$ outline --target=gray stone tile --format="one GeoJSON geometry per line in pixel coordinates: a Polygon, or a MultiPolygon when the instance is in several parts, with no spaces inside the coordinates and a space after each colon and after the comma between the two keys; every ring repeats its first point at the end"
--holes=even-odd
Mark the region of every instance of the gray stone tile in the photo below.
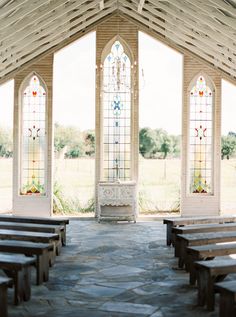
{"type": "Polygon", "coordinates": [[[88,286],[78,286],[74,289],[80,292],[85,293],[91,296],[98,297],[113,297],[122,293],[123,291],[122,289],[110,287],[106,287],[97,285],[92,285],[88,286]]]}
{"type": "Polygon", "coordinates": [[[102,273],[106,276],[111,276],[109,277],[116,276],[127,276],[131,275],[133,276],[137,274],[139,274],[145,272],[145,270],[139,268],[127,266],[125,265],[118,265],[111,268],[101,270],[101,274],[102,273]]]}
{"type": "Polygon", "coordinates": [[[117,302],[106,302],[108,303],[104,303],[100,308],[102,310],[110,311],[114,312],[131,313],[135,315],[139,314],[148,315],[152,314],[156,309],[156,307],[153,307],[149,305],[142,305],[129,303],[117,302]]]}

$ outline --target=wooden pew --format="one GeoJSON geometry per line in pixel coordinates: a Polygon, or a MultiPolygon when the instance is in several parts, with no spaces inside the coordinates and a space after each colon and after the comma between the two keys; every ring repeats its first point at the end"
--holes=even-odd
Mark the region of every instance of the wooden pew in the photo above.
{"type": "Polygon", "coordinates": [[[50,265],[53,265],[57,252],[59,255],[60,249],[60,244],[59,235],[57,234],[48,233],[32,232],[26,231],[8,230],[0,229],[0,240],[12,240],[29,241],[37,243],[46,243],[54,245],[52,253],[51,251],[50,254],[50,265]]]}
{"type": "Polygon", "coordinates": [[[178,226],[182,226],[198,224],[222,223],[227,223],[236,222],[236,217],[234,217],[210,216],[208,217],[206,216],[202,217],[183,217],[169,218],[163,219],[163,224],[166,224],[167,228],[166,227],[167,241],[167,245],[171,245],[173,243],[172,234],[172,228],[178,226]]]}
{"type": "Polygon", "coordinates": [[[43,283],[44,282],[48,281],[49,277],[49,252],[53,252],[53,246],[52,244],[42,243],[36,243],[27,241],[5,240],[0,240],[0,252],[6,252],[11,253],[24,254],[28,256],[35,256],[36,258],[35,267],[36,265],[36,284],[39,285],[43,283]]]}
{"type": "Polygon", "coordinates": [[[219,283],[215,284],[215,290],[220,293],[220,302],[219,313],[219,317],[235,317],[236,315],[236,282],[235,280],[233,281],[226,281],[219,283]]]}
{"type": "Polygon", "coordinates": [[[183,269],[183,267],[187,261],[187,252],[186,250],[188,246],[204,245],[209,244],[213,244],[218,243],[235,241],[236,243],[236,231],[231,231],[233,232],[218,232],[200,233],[190,234],[176,235],[175,255],[180,258],[179,259],[179,267],[183,269]]]}
{"type": "Polygon", "coordinates": [[[186,251],[187,253],[187,259],[185,264],[187,267],[187,271],[189,271],[190,275],[190,279],[189,281],[191,285],[194,285],[196,281],[196,272],[194,264],[194,262],[199,261],[206,260],[210,260],[216,257],[226,256],[232,254],[236,254],[236,243],[228,243],[224,244],[213,244],[197,246],[187,247],[186,251]]]}
{"type": "Polygon", "coordinates": [[[4,270],[7,275],[13,279],[14,289],[14,304],[16,305],[23,301],[29,301],[31,294],[30,271],[30,266],[35,264],[35,257],[28,257],[21,255],[15,255],[0,253],[0,269],[4,270]]]}
{"type": "Polygon", "coordinates": [[[173,245],[175,245],[176,235],[179,234],[188,234],[197,233],[212,232],[231,231],[236,231],[236,223],[226,223],[222,224],[208,224],[196,225],[192,225],[180,227],[173,227],[172,229],[172,233],[173,245]]]}
{"type": "Polygon", "coordinates": [[[67,218],[58,218],[50,217],[52,218],[42,217],[33,217],[6,215],[0,215],[0,222],[7,221],[5,222],[9,222],[28,223],[42,224],[49,225],[59,225],[64,226],[64,230],[62,236],[62,244],[65,245],[66,245],[66,225],[69,224],[69,219],[67,218]]]}
{"type": "Polygon", "coordinates": [[[0,229],[14,230],[21,231],[41,232],[51,233],[55,233],[59,235],[60,239],[60,243],[62,246],[62,237],[64,229],[64,226],[60,225],[55,225],[35,224],[27,223],[7,222],[1,222],[1,219],[0,222],[0,229]]]}
{"type": "Polygon", "coordinates": [[[211,261],[203,261],[195,262],[195,267],[197,271],[198,298],[198,305],[203,306],[206,304],[208,310],[210,311],[214,310],[215,299],[214,284],[216,282],[222,281],[229,273],[236,273],[236,259],[224,259],[218,258],[211,261]]]}
{"type": "Polygon", "coordinates": [[[13,282],[11,278],[5,277],[0,276],[0,307],[1,317],[8,317],[7,300],[7,291],[8,287],[12,286],[13,282]]]}

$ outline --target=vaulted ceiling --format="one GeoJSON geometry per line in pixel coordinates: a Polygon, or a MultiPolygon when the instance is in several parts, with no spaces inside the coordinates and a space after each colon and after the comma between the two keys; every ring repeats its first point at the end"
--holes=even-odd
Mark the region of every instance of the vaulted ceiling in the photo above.
{"type": "Polygon", "coordinates": [[[0,0],[0,83],[12,77],[14,73],[36,58],[43,56],[45,53],[55,51],[77,34],[91,30],[99,23],[113,14],[118,13],[137,24],[141,29],[149,31],[158,38],[178,49],[182,52],[189,52],[197,56],[220,71],[229,78],[236,82],[236,0],[105,0],[95,0],[91,1],[79,0],[0,0]]]}

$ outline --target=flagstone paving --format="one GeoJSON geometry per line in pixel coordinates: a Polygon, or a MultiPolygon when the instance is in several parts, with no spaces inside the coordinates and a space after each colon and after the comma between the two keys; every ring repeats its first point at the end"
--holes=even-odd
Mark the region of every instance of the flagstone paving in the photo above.
{"type": "MultiPolygon", "coordinates": [[[[129,223],[98,223],[94,220],[78,220],[72,219],[68,228],[67,234],[68,240],[67,246],[63,248],[61,255],[57,257],[55,265],[51,268],[49,281],[40,286],[35,286],[35,271],[32,272],[32,293],[30,301],[22,303],[18,307],[10,304],[9,311],[9,317],[32,317],[36,316],[53,317],[175,317],[218,317],[218,297],[215,312],[207,312],[204,308],[196,306],[197,297],[196,288],[188,285],[188,275],[185,271],[176,270],[177,262],[173,254],[173,248],[166,246],[165,241],[166,236],[165,227],[161,221],[129,223]]],[[[9,289],[8,300],[12,302],[12,291],[9,289]]]]}

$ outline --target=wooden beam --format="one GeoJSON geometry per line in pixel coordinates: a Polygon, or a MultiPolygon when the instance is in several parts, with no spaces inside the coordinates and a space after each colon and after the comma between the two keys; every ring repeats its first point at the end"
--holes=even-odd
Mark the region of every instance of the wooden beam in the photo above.
{"type": "Polygon", "coordinates": [[[227,4],[226,2],[219,0],[209,0],[215,8],[217,5],[217,8],[221,9],[229,13],[229,14],[234,16],[235,18],[236,16],[236,11],[235,7],[234,7],[229,3],[227,4]]]}
{"type": "MultiPolygon", "coordinates": [[[[62,20],[59,20],[60,17],[65,16],[64,23],[66,23],[78,16],[78,11],[74,11],[75,5],[71,8],[61,12],[57,14],[57,20],[53,19],[56,17],[52,16],[47,21],[42,22],[42,26],[41,31],[36,34],[37,35],[33,34],[27,37],[20,41],[19,45],[15,45],[5,52],[1,54],[3,60],[9,57],[12,59],[18,58],[17,52],[18,54],[21,50],[23,54],[28,46],[28,50],[32,49],[33,43],[37,43],[40,39],[44,38],[46,43],[48,40],[48,36],[49,36],[56,32],[60,34],[63,24],[62,20]],[[50,28],[46,26],[49,24],[50,28]],[[58,25],[62,25],[59,28],[58,25]],[[43,30],[43,26],[45,27],[43,30]]],[[[83,6],[81,4],[79,10],[79,15],[81,15],[88,10],[92,9],[94,7],[98,4],[100,0],[95,0],[88,4],[83,6]]],[[[80,3],[85,2],[87,1],[80,1],[80,3]]],[[[15,44],[19,41],[16,40],[15,44]]],[[[75,3],[78,4],[78,2],[75,3]]]]}
{"type": "Polygon", "coordinates": [[[138,6],[138,13],[140,13],[141,14],[145,0],[140,0],[138,6]]]}
{"type": "Polygon", "coordinates": [[[88,34],[91,32],[95,31],[96,29],[97,24],[102,23],[107,20],[110,19],[111,16],[116,15],[117,9],[117,7],[115,11],[114,11],[110,14],[104,16],[99,20],[94,23],[83,29],[74,34],[70,37],[60,42],[56,45],[50,48],[37,56],[33,59],[31,59],[26,62],[20,66],[14,69],[10,72],[5,75],[1,78],[0,79],[0,85],[3,84],[8,81],[14,79],[14,76],[19,72],[33,65],[41,60],[47,56],[47,55],[55,53],[61,49],[88,34]]]}
{"type": "Polygon", "coordinates": [[[104,9],[104,0],[100,1],[99,6],[101,11],[102,10],[104,9]]]}
{"type": "Polygon", "coordinates": [[[7,29],[7,31],[5,32],[0,31],[0,38],[3,43],[3,49],[5,49],[11,45],[14,41],[18,41],[18,37],[21,41],[21,39],[32,33],[36,32],[54,20],[67,12],[71,9],[74,9],[87,1],[77,1],[74,5],[74,3],[68,5],[68,9],[63,8],[65,13],[59,8],[65,4],[65,0],[58,0],[52,2],[47,6],[43,9],[33,15],[26,17],[7,29]],[[5,39],[9,39],[9,42],[3,42],[5,39]]]}
{"type": "Polygon", "coordinates": [[[10,65],[0,73],[0,79],[3,79],[4,76],[9,74],[13,71],[18,68],[22,65],[33,59],[51,48],[54,47],[62,41],[71,36],[75,34],[81,30],[85,29],[97,21],[105,16],[110,14],[116,10],[116,5],[115,7],[116,0],[110,0],[106,3],[109,3],[109,8],[102,11],[98,9],[94,9],[92,13],[90,11],[89,15],[94,16],[89,19],[85,21],[78,26],[71,30],[70,31],[70,26],[68,26],[68,32],[59,36],[55,40],[50,42],[34,52],[31,53],[17,62],[11,65],[10,65]]]}
{"type": "MultiPolygon", "coordinates": [[[[48,0],[39,0],[41,1],[36,0],[30,1],[32,0],[28,0],[24,5],[21,5],[14,15],[4,18],[1,19],[1,33],[4,28],[8,28],[11,25],[19,20],[23,19],[24,17],[28,15],[33,11],[37,10],[46,3],[48,3],[48,0]]],[[[1,34],[0,37],[1,39],[1,34]]]]}
{"type": "Polygon", "coordinates": [[[0,17],[3,17],[10,13],[10,12],[15,10],[19,8],[19,6],[20,6],[29,0],[15,0],[15,1],[8,5],[7,4],[4,6],[0,8],[0,17]]]}
{"type": "Polygon", "coordinates": [[[210,27],[206,25],[200,20],[198,18],[196,15],[191,16],[191,11],[187,11],[186,13],[183,13],[184,8],[182,11],[177,11],[164,3],[158,2],[158,4],[153,0],[149,0],[149,2],[156,5],[156,8],[163,10],[177,19],[181,21],[181,20],[197,32],[203,33],[206,37],[209,37],[217,43],[217,45],[223,46],[221,45],[223,45],[229,50],[231,54],[236,54],[236,47],[231,38],[230,40],[222,34],[217,33],[219,32],[213,31],[210,27]]]}
{"type": "Polygon", "coordinates": [[[231,54],[226,48],[220,47],[211,39],[204,36],[199,35],[198,33],[193,31],[193,29],[186,27],[184,21],[178,21],[170,16],[159,11],[155,8],[145,3],[144,7],[146,10],[144,16],[151,18],[148,16],[147,12],[149,12],[153,15],[154,19],[158,16],[165,20],[165,24],[158,20],[153,20],[157,23],[160,23],[161,25],[175,34],[176,34],[187,42],[192,43],[196,47],[200,48],[204,51],[218,59],[223,62],[230,67],[236,68],[236,64],[235,63],[236,59],[236,55],[231,54]]]}
{"type": "Polygon", "coordinates": [[[214,65],[208,61],[202,58],[191,51],[177,44],[171,40],[165,37],[164,37],[153,29],[134,18],[122,12],[118,14],[128,21],[132,23],[137,26],[138,26],[139,30],[147,34],[155,39],[159,41],[168,47],[174,50],[179,53],[184,54],[191,56],[204,65],[213,69],[219,73],[221,75],[222,79],[224,79],[230,82],[235,85],[236,85],[236,77],[233,77],[231,74],[224,71],[218,68],[214,65]]]}
{"type": "MultiPolygon", "coordinates": [[[[120,10],[126,14],[143,23],[157,32],[163,35],[176,43],[181,46],[201,57],[206,60],[213,65],[215,65],[215,61],[214,56],[211,57],[204,52],[193,46],[187,43],[180,38],[176,36],[176,35],[169,31],[164,30],[164,28],[151,22],[147,19],[144,18],[137,14],[134,10],[130,10],[123,6],[124,7],[120,7],[120,10]]],[[[219,67],[227,73],[233,75],[231,76],[236,77],[236,71],[227,67],[222,64],[219,67]]],[[[130,3],[127,3],[126,6],[129,7],[130,3]]]]}
{"type": "Polygon", "coordinates": [[[178,7],[182,10],[191,14],[194,18],[199,20],[204,24],[209,26],[220,33],[225,35],[226,36],[230,39],[235,36],[236,27],[234,19],[231,19],[231,23],[229,23],[234,25],[234,28],[221,24],[213,19],[212,16],[216,17],[216,14],[211,11],[207,10],[206,11],[206,6],[202,5],[199,1],[191,0],[185,0],[188,4],[183,6],[183,5],[179,3],[180,2],[176,0],[172,0],[171,4],[178,7]]]}

